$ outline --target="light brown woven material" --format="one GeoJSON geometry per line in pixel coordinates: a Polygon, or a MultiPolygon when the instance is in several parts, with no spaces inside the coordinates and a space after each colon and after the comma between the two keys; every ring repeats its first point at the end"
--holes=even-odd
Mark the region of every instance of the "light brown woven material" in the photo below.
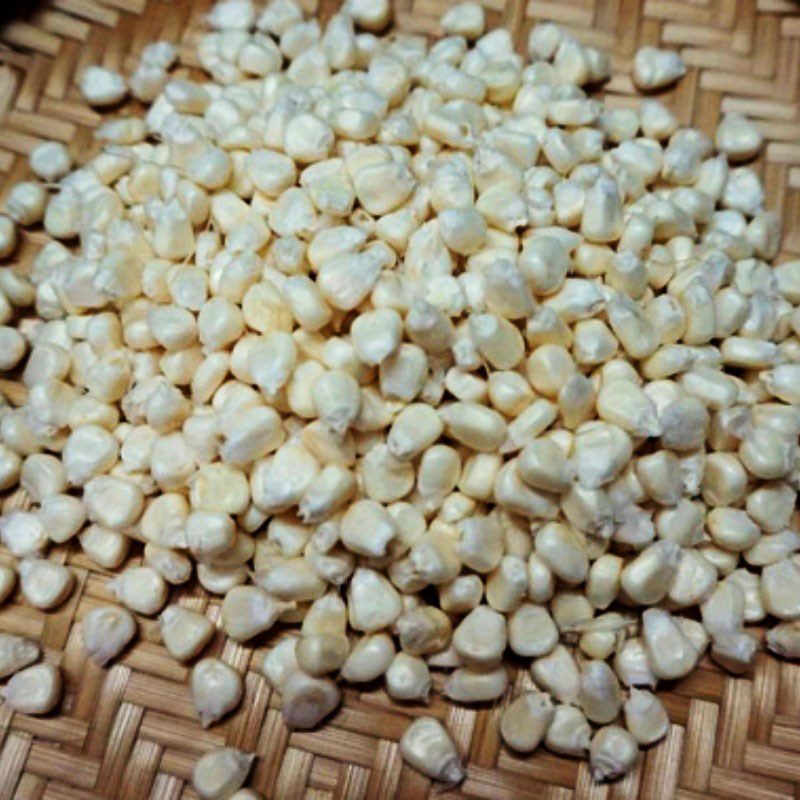
{"type": "MultiPolygon", "coordinates": [[[[435,699],[428,708],[397,706],[378,687],[366,692],[346,691],[344,706],[327,726],[316,732],[290,734],[281,723],[278,703],[256,668],[269,641],[256,651],[217,638],[210,650],[246,675],[246,697],[239,712],[205,732],[197,723],[185,683],[187,671],[165,654],[152,621],[143,621],[138,642],[111,669],[100,669],[83,655],[79,622],[89,609],[110,599],[106,574],[75,550],[61,546],[51,556],[70,564],[79,579],[74,597],[54,614],[39,613],[17,598],[0,610],[0,630],[26,635],[41,642],[48,660],[62,664],[66,692],[57,714],[39,720],[0,709],[0,800],[77,800],[81,798],[196,798],[189,781],[194,759],[203,752],[226,743],[258,754],[250,784],[269,799],[456,798],[579,800],[738,798],[758,800],[800,799],[800,667],[760,654],[752,677],[731,678],[706,662],[689,678],[663,692],[673,724],[668,741],[646,753],[637,771],[612,787],[592,785],[586,764],[542,752],[518,759],[498,743],[499,708],[461,708],[435,699]],[[429,782],[402,764],[397,743],[411,716],[431,712],[446,721],[468,762],[469,776],[460,790],[433,795],[429,782]]],[[[572,28],[580,38],[614,53],[615,76],[607,88],[613,105],[637,104],[628,73],[633,54],[640,45],[658,44],[678,48],[691,71],[666,98],[682,120],[712,131],[722,110],[738,110],[754,116],[769,143],[761,160],[769,206],[783,214],[786,253],[800,252],[800,4],[790,0],[485,0],[490,24],[506,24],[522,44],[534,19],[551,19],[572,28]]],[[[82,103],[75,84],[76,75],[90,62],[130,70],[144,44],[158,37],[180,41],[189,60],[209,0],[50,0],[26,17],[15,16],[0,29],[0,202],[10,184],[26,175],[25,156],[41,138],[67,142],[79,160],[91,145],[91,129],[101,118],[82,103]]],[[[446,0],[403,0],[395,5],[400,28],[435,34],[446,0]]],[[[175,600],[217,618],[218,604],[196,587],[175,592],[175,600]]],[[[39,232],[27,233],[18,258],[24,265],[44,239],[39,232]]],[[[20,384],[0,380],[0,388],[13,403],[22,399],[20,384]]],[[[6,500],[5,507],[26,502],[20,494],[6,500]]],[[[323,2],[325,16],[336,4],[323,2]]]]}

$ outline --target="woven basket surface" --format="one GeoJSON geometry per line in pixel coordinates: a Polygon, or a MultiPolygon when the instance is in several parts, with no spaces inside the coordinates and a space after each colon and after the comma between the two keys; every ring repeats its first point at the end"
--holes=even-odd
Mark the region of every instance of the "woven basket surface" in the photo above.
{"type": "MultiPolygon", "coordinates": [[[[246,697],[237,713],[207,731],[199,727],[186,685],[187,669],[167,656],[152,621],[143,620],[139,640],[114,666],[102,670],[84,656],[80,634],[81,618],[95,605],[109,601],[108,575],[74,549],[60,546],[51,556],[71,565],[79,580],[72,599],[54,613],[40,613],[16,597],[0,611],[0,629],[39,640],[48,660],[61,665],[66,683],[59,711],[43,719],[17,715],[0,705],[0,800],[155,799],[196,798],[189,778],[197,756],[224,743],[258,754],[248,785],[275,800],[328,800],[454,798],[577,800],[690,800],[711,797],[751,800],[800,799],[800,667],[760,653],[751,675],[735,679],[706,661],[690,677],[661,691],[673,723],[667,741],[647,751],[638,768],[623,781],[609,786],[593,785],[585,763],[540,752],[526,758],[515,757],[499,743],[497,724],[503,703],[479,709],[454,706],[436,697],[429,706],[398,706],[380,689],[346,691],[342,709],[320,731],[290,733],[281,722],[278,701],[256,668],[271,640],[253,649],[217,637],[207,654],[217,655],[245,675],[246,697]],[[402,764],[397,743],[411,717],[431,712],[447,723],[468,763],[468,778],[458,791],[436,792],[429,781],[402,764]]],[[[490,26],[506,25],[522,45],[534,20],[549,19],[567,26],[582,40],[613,52],[615,75],[605,89],[609,103],[619,107],[638,104],[628,73],[637,47],[658,44],[678,49],[691,69],[677,87],[662,96],[682,120],[711,132],[723,111],[742,111],[754,117],[768,142],[760,162],[769,207],[781,213],[785,229],[784,256],[800,252],[800,4],[791,0],[484,0],[490,26]]],[[[12,183],[27,176],[26,155],[42,138],[67,142],[79,161],[92,146],[92,129],[102,118],[82,102],[75,79],[89,63],[130,71],[144,45],[157,38],[180,42],[184,64],[193,64],[193,50],[211,0],[23,0],[20,12],[7,9],[5,0],[0,9],[0,204],[12,183]]],[[[397,0],[395,10],[399,28],[435,35],[446,0],[397,0]]],[[[175,591],[172,599],[217,619],[220,606],[201,589],[192,586],[175,591]]],[[[23,267],[45,240],[42,232],[28,231],[16,258],[23,267]]],[[[0,379],[0,388],[14,404],[24,397],[19,383],[0,379]]],[[[336,2],[307,0],[306,9],[329,17],[336,2]]],[[[4,510],[28,502],[19,492],[5,500],[4,510]]],[[[527,683],[522,671],[513,690],[527,683]]]]}

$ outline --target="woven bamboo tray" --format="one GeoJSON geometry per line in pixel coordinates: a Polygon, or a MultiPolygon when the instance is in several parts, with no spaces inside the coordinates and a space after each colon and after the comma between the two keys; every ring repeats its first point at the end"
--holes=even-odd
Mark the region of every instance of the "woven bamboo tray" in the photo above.
{"type": "MultiPolygon", "coordinates": [[[[417,800],[433,796],[431,783],[402,764],[397,743],[411,716],[430,712],[447,722],[468,762],[469,777],[458,791],[435,794],[440,798],[583,800],[693,800],[710,797],[762,800],[800,799],[800,667],[759,654],[752,676],[732,679],[706,661],[693,675],[661,692],[673,724],[667,741],[647,752],[635,772],[612,786],[593,785],[585,763],[541,752],[519,759],[500,745],[496,728],[501,706],[476,709],[453,706],[436,697],[428,708],[393,704],[382,690],[346,691],[342,709],[320,731],[289,733],[281,722],[278,703],[256,666],[270,640],[254,651],[218,637],[209,650],[245,674],[246,695],[239,712],[207,731],[198,726],[185,683],[188,671],[165,654],[152,622],[144,621],[139,641],[112,668],[103,670],[83,656],[79,621],[94,605],[110,600],[106,574],[75,550],[61,546],[51,556],[72,565],[79,585],[71,600],[53,614],[40,613],[16,599],[0,610],[0,629],[40,640],[48,660],[61,664],[65,678],[64,698],[56,714],[40,719],[16,715],[0,705],[0,800],[82,800],[86,798],[174,800],[196,798],[189,781],[196,757],[225,743],[258,754],[249,785],[274,800],[343,800],[399,798],[417,800]]],[[[769,206],[784,217],[785,254],[800,253],[800,5],[793,0],[489,0],[485,0],[490,25],[505,24],[522,44],[534,19],[551,19],[571,28],[581,39],[614,53],[615,76],[606,88],[610,104],[624,106],[638,103],[628,75],[632,55],[639,46],[658,43],[679,49],[691,71],[665,98],[682,121],[712,131],[722,110],[741,111],[754,116],[769,143],[760,161],[769,206]]],[[[63,140],[80,160],[92,145],[91,130],[102,118],[82,103],[74,79],[90,62],[130,71],[143,45],[159,37],[180,42],[188,62],[210,0],[23,0],[17,13],[0,3],[0,203],[10,184],[26,176],[26,155],[41,138],[63,140]]],[[[397,0],[395,14],[400,28],[435,35],[446,0],[397,0]]],[[[173,599],[216,618],[220,608],[199,588],[176,590],[173,599]]],[[[17,258],[23,266],[44,240],[41,233],[26,234],[17,258]]],[[[0,380],[0,388],[12,402],[21,402],[20,385],[0,380]]],[[[27,502],[18,494],[5,500],[4,509],[27,502]]],[[[321,16],[329,16],[336,0],[322,0],[321,16]]]]}

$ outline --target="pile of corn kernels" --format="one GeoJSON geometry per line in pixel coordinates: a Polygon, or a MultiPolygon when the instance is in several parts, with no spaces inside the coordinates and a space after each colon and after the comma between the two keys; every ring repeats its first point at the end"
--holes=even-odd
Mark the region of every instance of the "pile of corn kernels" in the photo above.
{"type": "MultiPolygon", "coordinates": [[[[609,76],[609,58],[549,23],[532,28],[524,60],[505,29],[486,32],[482,7],[467,2],[445,13],[440,41],[390,32],[387,0],[349,0],[323,29],[292,0],[226,0],[213,7],[195,56],[208,77],[194,81],[171,73],[178,51],[166,42],[149,45],[130,79],[98,66],[78,77],[84,97],[95,107],[112,107],[131,95],[151,106],[144,117],[108,115],[96,132],[102,150],[76,170],[64,145],[46,142],[31,153],[32,179],[9,190],[0,224],[0,255],[13,256],[19,226],[42,226],[50,238],[27,270],[0,268],[0,368],[21,373],[28,399],[0,411],[0,487],[24,489],[31,504],[1,517],[0,537],[19,565],[0,568],[0,596],[8,598],[18,578],[24,599],[39,609],[55,608],[74,590],[70,568],[45,558],[49,544],[73,540],[102,568],[119,571],[109,585],[119,602],[87,613],[81,626],[88,655],[105,665],[137,636],[136,615],[158,616],[164,647],[178,660],[192,663],[191,690],[202,725],[213,725],[242,702],[242,677],[218,658],[199,658],[216,631],[210,618],[169,602],[170,588],[194,579],[221,601],[220,628],[236,642],[252,642],[279,622],[289,632],[258,665],[281,698],[289,728],[314,728],[340,705],[341,685],[382,681],[392,699],[425,704],[438,670],[443,694],[457,703],[494,702],[510,692],[505,652],[527,659],[535,689],[510,700],[501,718],[501,737],[512,750],[587,757],[598,781],[624,775],[669,728],[668,716],[653,689],[690,673],[704,653],[735,674],[749,669],[759,644],[746,625],[778,618],[767,645],[782,656],[800,657],[800,538],[792,519],[800,478],[800,261],[775,265],[780,229],[750,162],[763,145],[759,131],[740,114],[726,114],[713,136],[682,126],[657,99],[643,99],[635,109],[613,109],[586,93],[609,76]]],[[[31,641],[0,634],[4,702],[19,713],[47,713],[58,703],[62,678],[31,641]]],[[[434,717],[420,717],[400,741],[404,758],[432,779],[456,785],[466,774],[450,735],[434,717]]],[[[193,781],[203,798],[255,797],[242,787],[253,757],[227,747],[199,760],[193,781]]],[[[644,91],[669,86],[686,71],[677,54],[646,47],[634,58],[633,81],[644,91]]]]}

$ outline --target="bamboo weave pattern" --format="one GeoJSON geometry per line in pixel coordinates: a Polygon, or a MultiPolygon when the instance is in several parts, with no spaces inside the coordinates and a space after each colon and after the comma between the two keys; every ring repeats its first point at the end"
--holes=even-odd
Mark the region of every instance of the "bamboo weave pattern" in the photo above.
{"type": "MultiPolygon", "coordinates": [[[[238,712],[207,731],[198,726],[186,684],[187,669],[171,659],[159,642],[155,622],[144,620],[137,643],[111,669],[102,670],[84,656],[79,626],[87,610],[112,599],[105,585],[108,576],[75,549],[61,546],[50,556],[71,565],[79,580],[71,600],[54,613],[40,613],[16,598],[0,610],[0,630],[38,639],[48,660],[62,665],[66,690],[57,714],[38,719],[16,715],[0,705],[0,800],[196,799],[189,778],[197,755],[225,743],[258,754],[249,784],[268,798],[279,800],[373,800],[470,797],[497,800],[651,800],[715,798],[777,800],[800,798],[800,667],[760,654],[752,676],[728,677],[706,660],[693,675],[660,693],[674,723],[667,741],[647,752],[636,772],[611,787],[591,784],[587,764],[541,752],[519,759],[500,746],[497,725],[501,707],[469,709],[434,699],[429,707],[396,705],[378,688],[346,692],[342,709],[320,731],[289,733],[281,722],[277,700],[256,668],[265,650],[245,648],[218,636],[205,655],[217,655],[246,675],[245,700],[238,712]],[[403,765],[397,743],[412,714],[433,713],[446,722],[467,760],[470,775],[459,791],[432,794],[430,782],[403,765]]],[[[615,76],[605,89],[610,105],[638,104],[628,73],[633,54],[643,44],[678,48],[691,71],[674,89],[662,96],[682,121],[711,132],[723,111],[742,111],[755,119],[768,142],[760,161],[769,206],[784,218],[784,256],[800,254],[800,4],[794,0],[485,0],[489,26],[506,25],[522,45],[534,20],[551,19],[571,29],[580,39],[613,53],[615,76]]],[[[12,183],[26,176],[26,154],[42,139],[64,140],[78,157],[92,146],[91,130],[102,118],[82,102],[75,79],[89,63],[130,71],[145,43],[160,38],[180,42],[188,64],[210,0],[48,0],[20,3],[26,13],[0,9],[0,203],[12,183]]],[[[399,28],[437,35],[439,17],[449,0],[396,0],[395,13],[399,28]]],[[[174,591],[172,599],[217,619],[219,606],[195,586],[174,591]]],[[[27,233],[16,258],[24,264],[44,241],[43,233],[27,233]]],[[[0,380],[0,388],[13,403],[21,398],[21,385],[0,380]]],[[[321,0],[320,14],[327,17],[338,3],[321,0]]],[[[20,493],[5,500],[4,509],[26,502],[20,493]]],[[[518,688],[528,679],[522,671],[516,681],[518,688]]],[[[310,12],[317,0],[305,0],[310,12]]]]}

